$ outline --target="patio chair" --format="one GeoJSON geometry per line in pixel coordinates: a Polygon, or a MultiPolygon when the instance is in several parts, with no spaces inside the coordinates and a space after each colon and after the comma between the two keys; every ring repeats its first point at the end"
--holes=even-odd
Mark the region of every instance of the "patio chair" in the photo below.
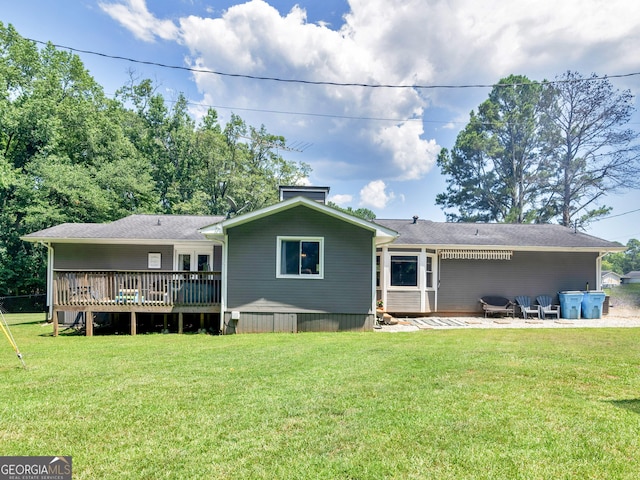
{"type": "Polygon", "coordinates": [[[485,317],[486,318],[488,314],[494,314],[498,313],[510,315],[513,317],[515,312],[515,304],[508,299],[504,297],[498,296],[484,296],[478,300],[482,305],[485,317]]]}
{"type": "Polygon", "coordinates": [[[529,315],[538,317],[539,313],[538,308],[531,305],[530,297],[526,296],[516,296],[515,299],[519,307],[521,312],[524,319],[528,319],[529,315]]]}
{"type": "Polygon", "coordinates": [[[554,305],[552,297],[548,295],[543,295],[536,298],[538,305],[538,315],[540,319],[545,319],[547,315],[554,316],[558,319],[560,318],[560,305],[554,305]]]}

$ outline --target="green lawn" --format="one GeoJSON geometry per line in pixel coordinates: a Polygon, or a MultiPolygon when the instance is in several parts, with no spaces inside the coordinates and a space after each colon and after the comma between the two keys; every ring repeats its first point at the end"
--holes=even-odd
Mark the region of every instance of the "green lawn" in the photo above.
{"type": "Polygon", "coordinates": [[[624,284],[609,289],[605,289],[605,291],[611,298],[610,302],[613,308],[640,308],[640,284],[624,284]]]}
{"type": "Polygon", "coordinates": [[[29,369],[24,370],[5,338],[0,339],[0,455],[72,455],[75,479],[341,478],[348,479],[388,478],[605,479],[637,478],[640,471],[640,329],[475,329],[394,333],[274,334],[217,337],[205,335],[73,336],[50,337],[51,326],[41,326],[42,315],[6,316],[29,369]]]}

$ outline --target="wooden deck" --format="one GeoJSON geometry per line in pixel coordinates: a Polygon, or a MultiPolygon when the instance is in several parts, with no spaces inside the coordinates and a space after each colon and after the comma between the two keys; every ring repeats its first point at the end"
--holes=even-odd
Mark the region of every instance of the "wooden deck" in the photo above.
{"type": "MultiPolygon", "coordinates": [[[[64,271],[58,270],[54,272],[53,291],[53,309],[54,335],[58,334],[58,312],[72,311],[85,313],[85,318],[92,318],[94,312],[117,313],[129,313],[131,317],[131,334],[136,335],[136,313],[148,313],[179,314],[181,324],[183,313],[220,313],[221,272],[147,271],[64,271]]],[[[86,335],[93,335],[93,322],[86,322],[86,335]]]]}

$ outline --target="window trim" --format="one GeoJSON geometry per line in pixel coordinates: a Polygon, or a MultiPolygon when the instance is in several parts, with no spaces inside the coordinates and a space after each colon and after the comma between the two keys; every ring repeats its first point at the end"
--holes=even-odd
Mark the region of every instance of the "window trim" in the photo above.
{"type": "Polygon", "coordinates": [[[401,290],[421,290],[420,265],[420,258],[421,254],[418,252],[390,252],[389,259],[389,289],[394,290],[396,289],[401,290]],[[411,257],[416,259],[416,285],[393,285],[393,257],[411,257]]]}
{"type": "Polygon", "coordinates": [[[199,271],[198,268],[198,255],[205,255],[209,257],[210,272],[212,270],[214,259],[214,249],[209,247],[194,247],[176,246],[174,249],[174,258],[173,263],[174,271],[195,272],[199,271]],[[190,255],[190,266],[189,270],[182,270],[180,263],[179,264],[180,255],[190,255]]]}
{"type": "Polygon", "coordinates": [[[324,237],[302,236],[277,236],[276,247],[276,278],[291,279],[324,279],[324,237]],[[284,241],[315,242],[319,244],[319,274],[285,274],[281,273],[281,260],[282,244],[284,241]]]}
{"type": "Polygon", "coordinates": [[[425,283],[424,287],[425,291],[434,291],[436,283],[436,258],[437,258],[434,254],[426,253],[424,261],[425,263],[425,273],[424,280],[425,278],[425,283]],[[428,269],[429,259],[431,260],[431,270],[428,269]],[[429,285],[429,273],[431,276],[431,285],[429,285]]]}

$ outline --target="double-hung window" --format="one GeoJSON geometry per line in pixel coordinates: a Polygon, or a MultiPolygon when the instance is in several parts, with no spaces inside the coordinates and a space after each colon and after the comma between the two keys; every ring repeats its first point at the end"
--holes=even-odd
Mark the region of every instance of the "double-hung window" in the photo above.
{"type": "Polygon", "coordinates": [[[431,289],[434,287],[433,278],[434,274],[433,267],[433,259],[435,258],[427,254],[426,259],[425,269],[426,277],[426,282],[425,286],[427,289],[431,289]]]}
{"type": "Polygon", "coordinates": [[[323,278],[323,265],[324,257],[323,238],[315,237],[278,237],[277,246],[277,267],[276,276],[279,278],[323,278]]]}

